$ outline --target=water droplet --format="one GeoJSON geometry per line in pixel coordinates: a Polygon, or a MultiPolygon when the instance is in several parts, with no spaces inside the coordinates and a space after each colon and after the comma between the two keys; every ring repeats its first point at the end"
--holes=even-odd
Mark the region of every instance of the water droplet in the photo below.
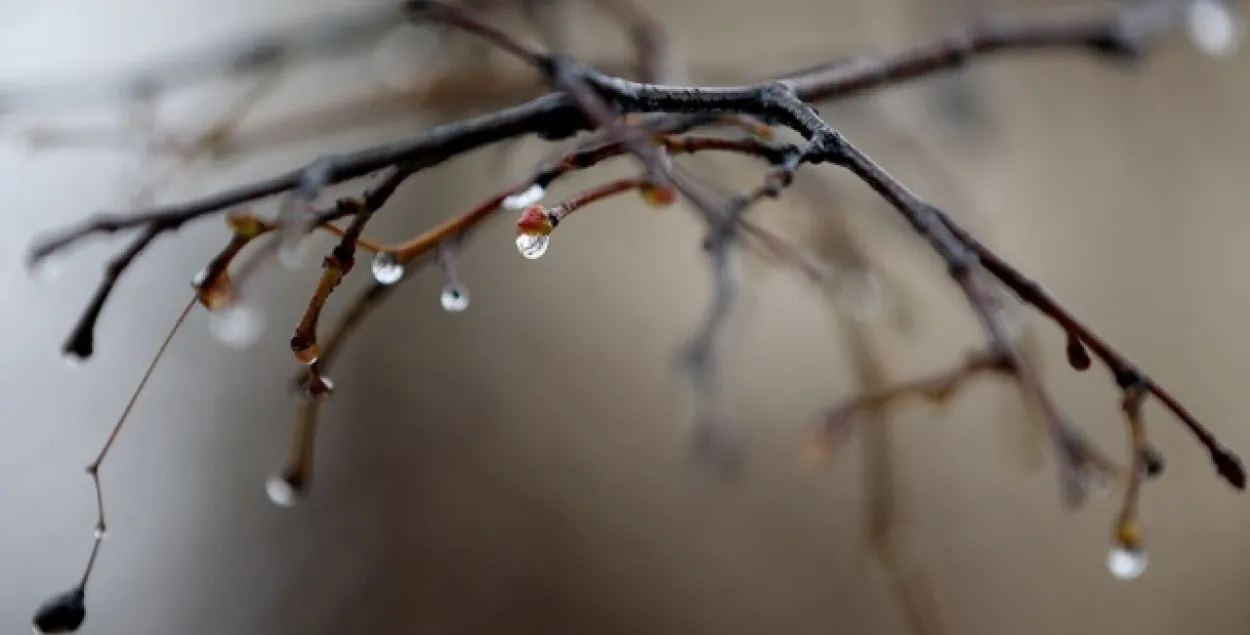
{"type": "Polygon", "coordinates": [[[235,291],[232,279],[226,271],[220,271],[212,282],[206,286],[209,269],[205,268],[199,272],[192,278],[191,283],[196,292],[197,299],[201,305],[211,311],[226,307],[234,300],[235,291]]]}
{"type": "Polygon", "coordinates": [[[65,361],[66,365],[72,368],[77,368],[83,366],[87,359],[72,350],[67,350],[63,352],[63,360],[65,361]]]}
{"type": "Polygon", "coordinates": [[[1142,477],[1148,479],[1158,478],[1164,471],[1166,464],[1164,457],[1157,449],[1152,446],[1146,445],[1138,455],[1138,464],[1142,477]]]}
{"type": "Polygon", "coordinates": [[[467,309],[469,305],[469,296],[466,290],[462,287],[457,285],[450,284],[445,286],[440,295],[440,302],[444,310],[448,312],[461,312],[467,309]]]}
{"type": "Polygon", "coordinates": [[[1112,575],[1119,580],[1131,580],[1140,577],[1146,569],[1148,564],[1148,554],[1141,548],[1130,548],[1120,545],[1114,545],[1109,552],[1107,559],[1107,566],[1112,575]]]}
{"type": "Polygon", "coordinates": [[[97,526],[93,531],[93,537],[97,540],[102,540],[107,537],[107,533],[106,529],[97,526]]]}
{"type": "Polygon", "coordinates": [[[398,260],[394,254],[387,252],[379,252],[373,260],[371,268],[373,276],[378,283],[385,285],[391,285],[396,283],[401,280],[405,273],[403,265],[398,260]]]}
{"type": "Polygon", "coordinates": [[[546,253],[550,240],[548,235],[530,234],[522,233],[517,236],[516,241],[516,246],[523,257],[531,260],[540,258],[546,253]]]}
{"type": "Polygon", "coordinates": [[[44,634],[69,633],[76,632],[85,620],[86,615],[85,600],[85,590],[81,587],[76,587],[70,590],[54,596],[45,601],[37,610],[32,621],[32,627],[35,633],[44,634]]]}
{"type": "Polygon", "coordinates": [[[292,352],[298,362],[305,365],[309,365],[313,364],[319,359],[320,353],[320,346],[314,341],[310,341],[302,346],[293,346],[292,352]]]}
{"type": "Polygon", "coordinates": [[[264,321],[262,313],[256,308],[248,304],[235,303],[209,313],[209,330],[220,341],[229,347],[241,350],[251,347],[259,340],[263,331],[264,321]]]}
{"type": "Polygon", "coordinates": [[[524,209],[541,201],[546,193],[544,188],[538,184],[534,184],[521,192],[506,197],[502,202],[502,206],[506,209],[519,211],[524,209]]]}
{"type": "Polygon", "coordinates": [[[301,379],[297,387],[299,400],[305,402],[310,402],[324,397],[333,392],[335,386],[333,381],[328,377],[322,375],[318,375],[315,381],[307,376],[301,379]]]}
{"type": "Polygon", "coordinates": [[[1234,54],[1239,44],[1240,30],[1236,17],[1226,0],[1195,0],[1188,6],[1187,23],[1191,40],[1202,52],[1213,57],[1226,58],[1234,54]]]}
{"type": "Polygon", "coordinates": [[[300,488],[290,479],[284,475],[276,475],[269,478],[266,482],[266,493],[271,502],[278,506],[287,508],[295,506],[301,500],[303,493],[300,488]]]}

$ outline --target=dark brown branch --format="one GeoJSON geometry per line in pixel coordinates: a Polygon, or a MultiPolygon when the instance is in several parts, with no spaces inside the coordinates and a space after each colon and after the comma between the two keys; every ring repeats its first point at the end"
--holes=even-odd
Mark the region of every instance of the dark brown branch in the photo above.
{"type": "Polygon", "coordinates": [[[104,276],[90,302],[63,346],[63,353],[74,360],[81,361],[91,357],[94,351],[94,329],[104,306],[120,278],[137,257],[156,237],[161,232],[157,227],[151,226],[133,240],[128,248],[117,256],[106,266],[104,276]]]}
{"type": "MultiPolygon", "coordinates": [[[[1158,0],[1112,12],[1073,16],[1068,14],[992,22],[934,42],[886,56],[864,58],[799,75],[789,82],[799,100],[826,101],[962,65],[974,56],[1017,49],[1086,47],[1101,53],[1123,49],[1136,50],[1160,29],[1132,25],[1154,25],[1161,16],[1171,16],[1183,2],[1158,0]]],[[[556,92],[512,108],[438,128],[414,138],[338,157],[329,182],[335,183],[356,178],[397,163],[411,162],[421,170],[478,147],[529,133],[549,138],[563,138],[589,126],[567,97],[556,92]]],[[[158,224],[167,232],[195,218],[292,189],[297,185],[303,170],[298,170],[191,203],[133,214],[100,214],[85,224],[37,247],[32,256],[36,260],[64,247],[90,233],[109,233],[147,224],[158,224]]],[[[721,111],[762,115],[772,108],[760,103],[760,89],[767,84],[721,89],[687,89],[683,87],[654,87],[592,73],[598,88],[609,89],[616,106],[627,112],[721,111]]]]}
{"type": "MultiPolygon", "coordinates": [[[[650,178],[674,185],[713,225],[725,212],[687,181],[667,172],[666,161],[638,127],[620,121],[621,112],[730,113],[752,115],[795,129],[809,140],[801,161],[843,164],[891,203],[941,255],[972,304],[992,343],[1014,357],[996,317],[987,303],[977,256],[949,219],[911,193],[821,119],[805,101],[830,98],[956,66],[978,54],[1049,47],[1083,47],[1096,52],[1120,55],[1136,51],[1178,17],[1185,4],[1179,0],[1155,0],[1101,13],[1063,13],[1028,19],[989,21],[957,35],[892,55],[816,70],[785,82],[722,88],[673,87],[644,84],[604,75],[566,58],[538,53],[490,25],[471,11],[428,0],[409,2],[406,8],[408,15],[456,26],[501,47],[542,69],[564,91],[507,110],[436,129],[420,138],[344,156],[323,158],[305,169],[192,204],[126,216],[103,216],[37,248],[33,258],[43,257],[90,233],[146,226],[148,230],[123,257],[120,270],[158,234],[197,217],[256,198],[308,186],[311,173],[320,187],[401,162],[413,172],[479,146],[530,132],[557,138],[592,125],[608,130],[642,161],[650,178]]],[[[1015,360],[1024,387],[1046,414],[1055,444],[1071,456],[1074,437],[1026,361],[1015,360]]],[[[1221,475],[1238,487],[1245,487],[1241,465],[1190,417],[1181,417],[1210,451],[1221,475]]],[[[73,339],[74,350],[90,352],[90,329],[111,288],[111,280],[96,296],[73,339]]]]}
{"type": "MultiPolygon", "coordinates": [[[[807,72],[786,82],[784,91],[769,83],[727,88],[670,87],[642,84],[607,76],[563,58],[551,58],[531,50],[466,10],[431,1],[410,2],[405,7],[407,16],[431,20],[465,29],[545,69],[558,86],[573,92],[551,94],[512,108],[438,128],[413,139],[319,160],[327,167],[323,185],[350,180],[393,165],[406,164],[415,172],[485,145],[529,134],[557,140],[592,126],[582,111],[589,106],[592,119],[619,131],[635,153],[646,158],[650,172],[661,166],[659,160],[631,131],[619,126],[611,109],[623,112],[719,112],[756,115],[796,128],[810,138],[820,131],[822,143],[830,140],[827,127],[802,101],[828,100],[958,66],[974,56],[1013,50],[1083,47],[1100,53],[1121,55],[1139,49],[1178,16],[1183,0],[1154,0],[1110,12],[1081,14],[1063,13],[1011,20],[990,21],[932,43],[884,56],[861,59],[807,72]],[[592,84],[598,96],[585,89],[592,84]]],[[[133,214],[98,214],[90,220],[36,246],[30,257],[33,263],[93,233],[108,233],[149,226],[153,234],[143,244],[192,220],[254,200],[299,188],[310,172],[308,167],[197,201],[133,214]]],[[[705,213],[715,205],[679,179],[674,184],[705,213]]],[[[81,322],[88,332],[107,298],[107,291],[95,299],[81,322]]]]}
{"type": "MultiPolygon", "coordinates": [[[[945,375],[866,395],[831,413],[818,435],[823,450],[853,412],[879,410],[915,393],[943,403],[971,377],[989,373],[1009,374],[1043,415],[1058,454],[1065,502],[1080,503],[1093,476],[1124,476],[1128,487],[1114,537],[1121,571],[1139,571],[1143,564],[1136,510],[1142,479],[1162,469],[1162,458],[1147,444],[1140,409],[1149,394],[1160,399],[1209,451],[1220,476],[1241,490],[1247,480],[1240,461],[1179,403],[1030,281],[936,208],[922,200],[824,120],[811,105],[958,67],[981,55],[1048,49],[1082,50],[1117,60],[1130,60],[1177,21],[1191,0],[1147,0],[1105,11],[1046,13],[1024,18],[988,20],[929,43],[892,53],[821,65],[774,80],[738,86],[706,87],[643,83],[613,76],[569,58],[535,49],[493,25],[473,7],[432,0],[408,0],[401,9],[285,39],[278,38],[178,67],[175,80],[153,71],[125,84],[128,97],[149,98],[178,81],[194,81],[215,73],[249,72],[273,65],[301,47],[340,51],[402,16],[411,22],[430,22],[467,33],[530,64],[558,91],[510,108],[436,128],[412,139],[341,155],[323,157],[298,170],[195,201],[128,214],[99,214],[36,246],[31,255],[32,264],[94,233],[137,232],[128,246],[109,263],[101,283],[64,347],[67,354],[83,359],[94,351],[93,329],[118,279],[152,241],[184,224],[267,196],[288,195],[282,214],[271,222],[237,211],[229,217],[233,238],[195,282],[199,302],[211,311],[235,303],[237,290],[226,269],[254,238],[274,231],[266,246],[286,244],[319,227],[342,237],[323,263],[323,275],[290,344],[303,366],[298,387],[306,399],[297,416],[289,465],[270,485],[274,501],[286,504],[304,490],[310,478],[317,403],[334,388],[321,369],[363,316],[386,298],[392,285],[437,253],[454,283],[447,252],[508,201],[537,197],[558,177],[628,152],[641,164],[643,175],[598,185],[550,209],[527,203],[517,223],[521,253],[537,258],[555,226],[572,211],[634,189],[650,204],[669,205],[681,194],[709,228],[704,244],[713,270],[713,296],[704,321],[686,352],[701,408],[693,439],[695,449],[718,468],[736,467],[736,446],[710,412],[717,387],[713,358],[737,289],[728,263],[738,239],[749,236],[779,259],[802,265],[785,243],[748,222],[743,215],[756,201],[779,196],[801,166],[829,163],[845,168],[885,199],[938,254],[967,299],[988,340],[988,350],[945,375]],[[538,171],[532,178],[396,247],[379,246],[361,236],[367,222],[410,175],[468,151],[530,135],[557,141],[589,129],[603,136],[538,171]],[[1089,351],[1103,361],[1124,393],[1123,407],[1130,432],[1132,464],[1126,475],[1081,436],[1052,402],[1038,374],[1007,333],[991,290],[994,278],[1066,330],[1069,360],[1079,371],[1090,365],[1089,351]],[[767,159],[773,167],[760,187],[723,202],[671,165],[670,156],[709,150],[743,153],[767,159]],[[322,347],[317,340],[318,319],[330,295],[353,266],[358,247],[375,251],[375,284],[353,304],[322,347]],[[675,134],[730,119],[764,137],[772,124],[790,128],[804,137],[803,145],[770,145],[757,138],[679,137],[675,134]],[[359,199],[345,199],[333,210],[316,212],[312,205],[326,187],[390,168],[388,179],[359,199]],[[345,229],[331,223],[348,216],[353,219],[345,229]],[[378,265],[399,276],[379,276],[378,265]]],[[[637,41],[643,78],[654,83],[660,76],[656,24],[627,0],[593,0],[629,26],[637,41]]],[[[41,631],[77,629],[85,615],[84,590],[101,543],[99,535],[80,585],[41,608],[34,621],[41,631]]],[[[101,535],[105,527],[98,468],[117,433],[115,428],[97,461],[88,468],[95,482],[101,535]]],[[[16,108],[14,94],[0,94],[0,110],[16,108]]],[[[266,252],[243,267],[239,279],[258,266],[266,252]]]]}
{"type": "MultiPolygon", "coordinates": [[[[729,268],[730,249],[751,203],[778,195],[802,164],[832,163],[848,169],[887,201],[944,260],[952,277],[962,289],[989,339],[990,350],[944,377],[861,398],[846,413],[866,407],[875,410],[915,391],[941,400],[972,375],[990,371],[1011,373],[1044,415],[1061,460],[1060,471],[1066,503],[1077,504],[1085,494],[1090,465],[1109,472],[1108,462],[1082,438],[1054,406],[1036,372],[1010,342],[987,288],[988,272],[1064,327],[1069,336],[1068,355],[1078,369],[1087,365],[1086,345],[1107,364],[1126,396],[1124,408],[1130,424],[1134,465],[1116,534],[1119,549],[1141,550],[1135,510],[1147,449],[1139,412],[1148,391],[1166,403],[1209,450],[1221,476],[1240,489],[1246,485],[1241,462],[1172,399],[1014,269],[988,251],[940,210],[924,202],[822,119],[808,102],[838,97],[963,64],[974,55],[1031,48],[1080,46],[1117,57],[1130,57],[1176,18],[1185,3],[1160,0],[1122,8],[1118,12],[993,22],[932,44],[893,55],[818,68],[786,80],[736,87],[710,88],[645,84],[605,75],[570,59],[536,51],[488,23],[471,10],[429,0],[406,2],[406,17],[453,26],[513,54],[542,71],[559,92],[507,110],[439,128],[418,139],[348,155],[324,157],[298,171],[191,204],[125,216],[102,216],[35,249],[32,260],[42,258],[90,233],[140,229],[140,234],[107,268],[105,278],[65,347],[67,353],[86,358],[93,350],[93,328],[116,281],[155,237],[193,219],[260,197],[291,192],[291,202],[277,224],[252,232],[235,227],[235,237],[199,283],[201,303],[212,305],[211,291],[232,296],[224,268],[249,240],[269,229],[280,229],[287,240],[328,221],[327,215],[307,213],[324,187],[385,167],[397,167],[375,196],[336,211],[356,216],[334,251],[325,259],[323,277],[290,344],[307,369],[303,386],[314,402],[332,388],[320,372],[316,321],[331,292],[351,268],[364,224],[408,175],[476,147],[532,133],[555,140],[591,127],[609,133],[605,146],[582,149],[589,164],[626,150],[641,162],[645,176],[607,183],[548,211],[534,205],[522,215],[517,227],[521,236],[545,238],[563,217],[583,206],[635,188],[655,202],[668,203],[674,190],[690,201],[710,227],[705,244],[713,267],[713,298],[703,325],[687,351],[697,394],[706,409],[716,387],[712,361],[717,338],[732,304],[735,287],[729,268]],[[744,142],[706,141],[702,149],[750,151],[779,164],[760,188],[722,205],[669,167],[669,151],[692,151],[696,144],[653,135],[642,122],[621,117],[630,113],[727,114],[752,116],[797,130],[807,142],[803,147],[780,148],[774,156],[744,142]]],[[[457,240],[509,197],[502,194],[394,250],[378,253],[400,269],[449,240],[457,240]]],[[[292,493],[307,485],[315,408],[309,405],[297,423],[292,463],[280,481],[292,493]]],[[[705,412],[696,427],[695,449],[725,468],[732,448],[705,412]]],[[[579,163],[565,163],[529,185],[540,188],[579,163]]],[[[80,623],[82,584],[69,600],[80,623]]],[[[365,307],[381,296],[377,286],[355,308],[365,307]]]]}
{"type": "Polygon", "coordinates": [[[1126,358],[1063,307],[1037,283],[1021,273],[999,256],[957,226],[943,214],[943,220],[961,240],[975,252],[985,269],[1001,281],[1025,302],[1031,305],[1058,324],[1069,335],[1068,358],[1078,370],[1089,365],[1087,350],[1092,351],[1106,366],[1119,386],[1140,385],[1161,401],[1187,428],[1209,452],[1213,463],[1222,477],[1236,488],[1244,490],[1246,483],[1245,472],[1240,459],[1230,450],[1226,448],[1176,398],[1146,375],[1126,358]]]}

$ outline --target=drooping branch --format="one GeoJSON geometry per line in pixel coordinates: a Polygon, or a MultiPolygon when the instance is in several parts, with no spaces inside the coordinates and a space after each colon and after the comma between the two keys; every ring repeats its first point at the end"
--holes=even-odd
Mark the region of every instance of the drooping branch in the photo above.
{"type": "MultiPolygon", "coordinates": [[[[410,20],[430,20],[460,28],[506,50],[546,73],[561,91],[504,111],[440,127],[414,140],[317,160],[307,168],[192,203],[128,215],[103,215],[37,247],[31,258],[36,261],[93,233],[145,227],[145,232],[106,274],[105,282],[66,349],[74,353],[89,352],[89,333],[117,277],[154,237],[192,220],[255,199],[287,191],[303,192],[313,180],[319,188],[399,163],[412,173],[479,146],[524,134],[560,138],[589,127],[605,128],[643,162],[648,178],[673,185],[716,230],[721,217],[737,220],[732,206],[724,211],[695,187],[667,169],[667,160],[640,129],[619,119],[624,113],[733,114],[754,116],[798,131],[808,142],[799,158],[800,163],[835,163],[848,169],[885,198],[944,259],[953,277],[968,298],[993,347],[1009,357],[1031,401],[1039,405],[1049,423],[1052,440],[1070,468],[1078,463],[1077,437],[1053,404],[1033,370],[1008,346],[1003,327],[989,304],[978,252],[970,237],[941,211],[924,202],[819,117],[807,101],[827,99],[953,67],[978,54],[1051,47],[1076,47],[1121,57],[1138,51],[1179,17],[1187,1],[1161,0],[1128,5],[1104,13],[1044,15],[1040,17],[993,20],[930,44],[885,56],[814,69],[795,78],[741,87],[714,88],[653,85],[607,76],[566,57],[542,54],[496,28],[471,10],[428,0],[406,2],[405,13],[410,20]]],[[[1182,419],[1211,454],[1220,474],[1234,486],[1244,487],[1244,469],[1192,416],[1182,419]]],[[[987,270],[1022,297],[1031,290],[1014,288],[1022,281],[999,267],[987,270]]],[[[713,252],[717,272],[724,268],[723,258],[713,252]]],[[[1063,481],[1075,481],[1069,468],[1063,481]]]]}
{"type": "MultiPolygon", "coordinates": [[[[529,259],[544,254],[554,228],[573,211],[612,196],[637,190],[648,203],[667,205],[681,198],[708,228],[703,244],[711,265],[714,294],[704,320],[687,350],[696,393],[705,407],[716,395],[715,353],[737,287],[729,266],[733,247],[748,243],[819,281],[821,274],[784,242],[751,223],[746,214],[757,201],[780,196],[801,168],[830,164],[847,170],[884,199],[941,258],[988,339],[985,352],[945,375],[864,396],[834,412],[844,415],[862,410],[878,411],[911,394],[945,399],[972,377],[990,372],[1012,377],[1042,414],[1057,454],[1064,502],[1074,505],[1083,501],[1092,476],[1122,473],[1064,417],[1039,376],[1010,336],[992,291],[995,280],[1058,324],[1069,335],[1068,355],[1078,369],[1089,365],[1088,348],[1108,367],[1123,395],[1133,454],[1126,497],[1116,532],[1117,557],[1137,557],[1142,543],[1135,518],[1142,475],[1161,463],[1146,443],[1139,410],[1147,394],[1160,398],[1210,453],[1218,474],[1239,490],[1246,486],[1242,463],[1180,404],[1029,280],[935,207],[920,198],[825,120],[812,105],[959,67],[982,55],[1043,49],[1083,51],[1119,61],[1135,58],[1158,36],[1175,25],[1193,0],[1146,0],[1103,11],[1041,13],[1023,17],[986,20],[918,47],[821,65],[755,84],[718,87],[671,85],[612,76],[569,57],[534,48],[495,25],[473,7],[430,0],[408,0],[393,17],[455,29],[520,59],[542,75],[555,91],[516,106],[442,126],[406,140],[319,159],[302,168],[198,200],[136,212],[98,214],[37,245],[30,256],[33,264],[98,233],[136,232],[130,244],[106,267],[104,279],[66,344],[65,351],[83,359],[92,353],[96,322],[119,278],[155,238],[213,214],[228,213],[233,238],[195,281],[199,304],[216,313],[238,309],[238,282],[262,263],[266,250],[231,274],[229,265],[258,237],[269,247],[301,239],[308,230],[328,230],[341,237],[323,263],[323,274],[290,344],[302,366],[297,386],[305,400],[297,417],[290,462],[269,488],[272,497],[286,505],[309,484],[317,405],[334,387],[323,372],[349,332],[411,271],[437,260],[455,283],[449,255],[462,246],[471,231],[502,208],[518,210],[517,247],[529,259]],[[600,136],[539,169],[532,177],[490,197],[468,211],[397,245],[383,245],[362,236],[367,223],[410,176],[469,151],[529,136],[557,142],[587,130],[600,136]],[[706,151],[731,152],[764,158],[771,166],[762,184],[722,201],[673,164],[672,156],[706,151]],[[550,208],[537,204],[554,179],[624,154],[640,163],[640,176],[601,183],[550,208]],[[374,283],[322,342],[318,342],[319,318],[332,292],[353,268],[357,249],[374,250],[374,283]],[[390,170],[385,180],[358,199],[343,199],[332,209],[316,211],[316,199],[328,187],[382,170],[390,170]],[[279,194],[286,197],[281,215],[263,220],[238,210],[239,206],[279,194]],[[757,137],[679,136],[699,128],[730,121],[757,137]],[[800,144],[767,143],[768,125],[789,128],[804,138],[800,144]]],[[[83,618],[83,589],[81,584],[40,611],[35,623],[74,630],[83,618]]],[[[694,448],[723,467],[730,456],[719,422],[709,415],[697,421],[694,448]]],[[[271,47],[247,51],[235,64],[262,65],[280,53],[271,47]]],[[[645,38],[647,19],[639,13],[627,18],[645,38]]],[[[598,0],[605,7],[629,15],[623,1],[598,0]]],[[[826,437],[846,416],[834,416],[821,431],[826,437]]],[[[643,59],[644,75],[660,74],[643,59]]]]}
{"type": "MultiPolygon", "coordinates": [[[[794,100],[778,100],[774,82],[734,88],[669,87],[636,83],[569,63],[555,64],[562,72],[575,68],[619,112],[735,113],[782,119],[782,124],[807,128],[807,134],[815,133],[812,119],[788,110],[794,101],[827,101],[959,66],[979,55],[1043,48],[1076,48],[1117,56],[1139,51],[1166,27],[1177,21],[1188,0],[1154,0],[1103,12],[1045,14],[1039,17],[992,20],[924,45],[881,56],[870,56],[810,69],[786,80],[794,100]]],[[[429,168],[457,155],[507,139],[530,135],[551,139],[562,139],[592,126],[567,93],[552,93],[521,105],[435,129],[410,139],[331,158],[326,185],[352,180],[399,163],[408,164],[414,172],[429,168]]],[[[94,233],[110,233],[151,225],[156,234],[174,231],[187,222],[256,200],[296,189],[309,170],[301,169],[188,203],[128,214],[103,213],[40,243],[30,257],[35,262],[94,233]]],[[[410,2],[405,6],[409,15],[445,21],[461,20],[473,14],[434,2],[410,2]]],[[[476,31],[533,61],[540,56],[499,30],[476,31]]]]}

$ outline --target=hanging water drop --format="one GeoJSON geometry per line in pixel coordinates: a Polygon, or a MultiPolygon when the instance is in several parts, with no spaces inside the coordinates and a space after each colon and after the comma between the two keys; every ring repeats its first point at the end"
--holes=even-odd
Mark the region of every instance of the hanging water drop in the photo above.
{"type": "Polygon", "coordinates": [[[286,508],[295,506],[303,496],[302,488],[293,480],[284,475],[275,475],[266,480],[266,492],[268,497],[273,504],[286,508]]]}
{"type": "Polygon", "coordinates": [[[506,197],[502,202],[502,207],[509,210],[522,210],[541,201],[546,194],[545,189],[541,185],[535,184],[524,190],[506,197]]]}
{"type": "Polygon", "coordinates": [[[298,383],[298,398],[304,402],[312,402],[324,397],[333,392],[334,388],[334,383],[330,378],[323,375],[316,375],[315,378],[306,376],[298,383]]]}
{"type": "Polygon", "coordinates": [[[190,283],[193,288],[198,290],[206,281],[208,276],[209,271],[209,267],[205,267],[196,272],[191,279],[190,283]]]}
{"type": "Polygon", "coordinates": [[[77,368],[83,366],[87,359],[73,350],[65,350],[63,353],[63,359],[67,366],[71,368],[77,368]]]}
{"type": "Polygon", "coordinates": [[[378,283],[385,285],[391,285],[396,283],[401,280],[404,274],[404,267],[398,260],[394,254],[387,252],[379,252],[372,261],[371,267],[373,276],[378,283]]]}
{"type": "Polygon", "coordinates": [[[212,311],[209,315],[209,328],[211,333],[224,344],[235,349],[241,350],[251,347],[260,339],[264,324],[263,316],[258,309],[249,304],[237,302],[223,308],[212,311]]]}
{"type": "Polygon", "coordinates": [[[1138,454],[1137,459],[1138,466],[1142,477],[1146,479],[1151,479],[1159,477],[1163,472],[1166,466],[1165,458],[1157,449],[1147,444],[1138,454]]]}
{"type": "Polygon", "coordinates": [[[1121,545],[1114,545],[1108,553],[1107,566],[1112,575],[1119,580],[1131,580],[1140,577],[1146,569],[1148,564],[1148,554],[1142,548],[1132,548],[1121,545]]]}
{"type": "Polygon", "coordinates": [[[209,310],[213,311],[227,306],[234,300],[235,291],[233,283],[228,273],[224,270],[219,271],[211,283],[208,279],[209,271],[206,267],[200,271],[192,278],[191,283],[200,304],[209,310]]]}
{"type": "Polygon", "coordinates": [[[440,302],[443,309],[448,312],[461,312],[467,309],[469,305],[469,296],[467,290],[458,285],[453,284],[449,284],[443,288],[440,297],[440,302]]]}
{"type": "Polygon", "coordinates": [[[550,239],[548,235],[522,233],[517,236],[516,241],[516,245],[521,255],[526,258],[531,260],[540,258],[545,254],[548,248],[550,239]]]}
{"type": "Polygon", "coordinates": [[[300,364],[309,365],[316,363],[320,357],[320,348],[317,343],[311,342],[305,346],[293,349],[293,355],[300,364]]]}
{"type": "Polygon", "coordinates": [[[1191,40],[1204,53],[1212,57],[1227,58],[1236,52],[1240,38],[1240,28],[1235,15],[1227,0],[1195,0],[1188,6],[1187,17],[1187,24],[1191,40]]]}
{"type": "Polygon", "coordinates": [[[105,528],[97,526],[93,531],[93,538],[96,540],[104,540],[107,536],[107,532],[105,528]]]}

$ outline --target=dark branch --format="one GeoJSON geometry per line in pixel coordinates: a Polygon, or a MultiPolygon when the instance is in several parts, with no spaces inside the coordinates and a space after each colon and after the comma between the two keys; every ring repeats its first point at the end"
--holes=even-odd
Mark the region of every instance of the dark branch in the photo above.
{"type": "MultiPolygon", "coordinates": [[[[519,249],[529,258],[541,256],[556,225],[576,210],[615,195],[636,190],[652,204],[667,205],[681,196],[708,226],[704,243],[713,273],[713,300],[686,353],[702,409],[693,438],[695,449],[719,467],[731,467],[735,449],[709,409],[717,387],[713,358],[737,289],[730,268],[732,247],[748,236],[769,253],[819,279],[785,243],[750,223],[744,215],[758,201],[779,196],[802,166],[832,164],[848,170],[890,204],[942,260],[969,303],[988,340],[987,351],[946,375],[861,398],[834,414],[879,409],[906,395],[921,393],[940,402],[971,377],[991,372],[1011,375],[1043,415],[1061,463],[1059,472],[1065,503],[1081,502],[1095,473],[1122,474],[1058,411],[1038,374],[1008,335],[991,289],[995,279],[1058,324],[1068,334],[1068,358],[1079,371],[1090,365],[1089,350],[1107,366],[1123,396],[1132,452],[1126,499],[1117,526],[1113,555],[1138,573],[1143,565],[1135,510],[1142,479],[1163,465],[1146,440],[1140,410],[1148,394],[1159,398],[1207,449],[1220,476],[1240,490],[1247,482],[1240,459],[1228,450],[1177,401],[1042,290],[935,207],[920,198],[822,118],[812,105],[951,69],[988,54],[1048,49],[1084,51],[1117,61],[1136,59],[1157,36],[1177,23],[1191,0],[1144,0],[1106,11],[1054,12],[1019,18],[988,20],[917,47],[818,66],[784,77],[741,86],[709,87],[645,83],[608,75],[570,58],[533,48],[493,25],[472,7],[433,0],[408,0],[401,15],[412,23],[428,22],[458,30],[517,57],[542,73],[556,92],[507,109],[439,127],[411,139],[316,160],[303,168],[188,203],[125,214],[101,213],[35,246],[29,258],[33,264],[96,233],[137,232],[128,246],[106,266],[104,278],[64,347],[67,354],[86,359],[94,349],[94,328],[113,288],[132,262],[158,237],[209,215],[231,211],[232,239],[196,281],[198,301],[211,311],[229,306],[237,295],[226,269],[255,237],[275,231],[284,243],[314,229],[333,231],[342,239],[324,260],[322,277],[290,345],[303,366],[298,386],[307,399],[298,414],[291,460],[270,494],[289,502],[309,483],[317,402],[334,388],[322,372],[351,329],[409,272],[461,245],[472,231],[502,206],[524,208],[517,223],[519,249]],[[409,176],[475,149],[532,135],[552,142],[585,131],[599,131],[599,137],[538,170],[531,178],[396,246],[377,245],[362,236],[365,226],[409,176]],[[761,186],[723,202],[671,164],[670,155],[705,151],[733,152],[764,158],[772,167],[761,186]],[[548,209],[535,202],[556,178],[627,153],[642,167],[642,175],[601,184],[548,209]],[[375,284],[356,300],[323,345],[316,340],[320,314],[334,289],[352,269],[358,247],[375,251],[375,284]],[[679,137],[693,128],[733,121],[754,133],[769,125],[788,127],[804,138],[802,145],[769,144],[758,138],[679,137]],[[334,209],[316,212],[313,206],[324,188],[389,168],[388,178],[361,198],[341,200],[334,209]],[[290,197],[278,219],[262,220],[234,208],[276,194],[290,197]],[[344,229],[333,223],[349,215],[353,221],[344,229]]],[[[221,71],[221,60],[244,72],[270,63],[293,45],[270,44],[216,58],[216,64],[184,68],[189,75],[221,71]]],[[[83,583],[40,612],[35,623],[74,630],[83,619],[83,583]]],[[[651,36],[652,22],[625,0],[596,0],[631,26],[640,42],[651,36]]],[[[357,36],[336,31],[307,34],[303,40],[334,48],[357,36]]],[[[157,76],[141,77],[144,95],[167,87],[157,76]]],[[[648,81],[660,75],[656,63],[639,54],[648,81]]],[[[355,26],[363,33],[380,25],[367,19],[355,26]]],[[[0,109],[18,102],[12,95],[0,95],[0,109]]]]}

